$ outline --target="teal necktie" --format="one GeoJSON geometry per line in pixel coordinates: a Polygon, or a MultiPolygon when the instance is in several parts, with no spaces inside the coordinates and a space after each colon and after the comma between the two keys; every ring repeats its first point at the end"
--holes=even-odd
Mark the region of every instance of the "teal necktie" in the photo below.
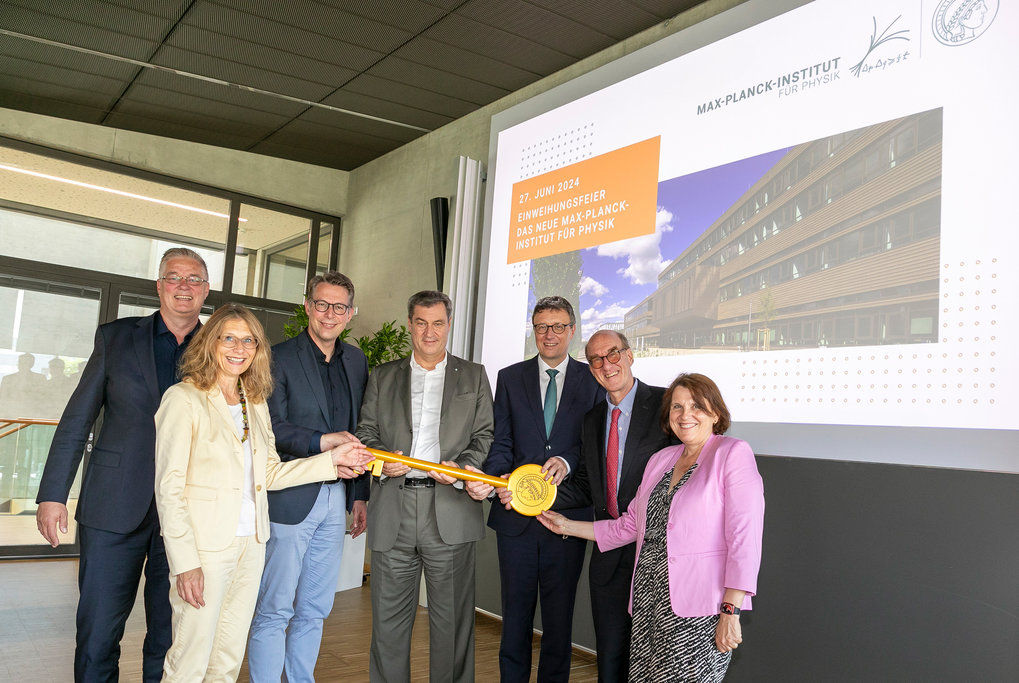
{"type": "Polygon", "coordinates": [[[559,371],[554,369],[549,369],[545,371],[549,376],[549,383],[546,392],[544,402],[544,418],[546,430],[546,437],[550,436],[555,418],[557,402],[557,393],[556,376],[559,371]]]}

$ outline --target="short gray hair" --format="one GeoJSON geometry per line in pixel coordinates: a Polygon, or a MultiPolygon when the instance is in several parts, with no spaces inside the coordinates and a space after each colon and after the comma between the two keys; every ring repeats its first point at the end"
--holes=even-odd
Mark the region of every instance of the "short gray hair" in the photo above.
{"type": "Polygon", "coordinates": [[[324,283],[345,288],[349,294],[349,304],[353,303],[355,291],[353,283],[349,277],[335,270],[330,270],[320,275],[316,275],[309,280],[306,294],[306,298],[311,299],[314,295],[317,286],[324,283]]]}
{"type": "Polygon", "coordinates": [[[559,310],[567,313],[569,317],[570,325],[575,325],[576,319],[572,304],[566,298],[559,296],[547,296],[538,300],[532,312],[532,319],[540,312],[547,310],[559,310]]]}
{"type": "Polygon", "coordinates": [[[162,277],[166,263],[171,259],[176,258],[184,258],[196,261],[200,264],[204,272],[206,280],[209,276],[207,264],[201,255],[192,249],[184,247],[174,247],[165,251],[159,263],[159,276],[162,277]]]}
{"type": "Polygon", "coordinates": [[[452,315],[452,303],[450,298],[445,293],[434,290],[422,290],[412,295],[408,301],[408,319],[412,319],[415,307],[420,306],[427,308],[442,303],[445,307],[447,315],[447,319],[451,319],[452,315]]]}

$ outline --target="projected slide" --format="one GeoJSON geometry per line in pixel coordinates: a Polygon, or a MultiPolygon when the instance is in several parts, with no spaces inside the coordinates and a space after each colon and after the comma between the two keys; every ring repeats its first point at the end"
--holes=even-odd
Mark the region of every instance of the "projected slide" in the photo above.
{"type": "Polygon", "coordinates": [[[491,372],[534,353],[528,313],[538,297],[556,293],[573,300],[579,316],[573,351],[579,358],[584,340],[600,328],[624,332],[636,356],[635,375],[665,385],[681,371],[701,371],[718,380],[737,422],[1019,429],[1019,326],[1014,199],[1018,185],[1019,134],[1011,114],[1017,103],[1019,8],[996,0],[821,1],[773,19],[509,126],[492,119],[497,158],[490,179],[491,210],[482,359],[491,372]]]}

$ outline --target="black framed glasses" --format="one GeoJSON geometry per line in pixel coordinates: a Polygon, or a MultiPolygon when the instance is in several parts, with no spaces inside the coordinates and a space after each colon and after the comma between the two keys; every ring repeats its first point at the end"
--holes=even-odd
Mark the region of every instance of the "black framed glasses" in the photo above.
{"type": "Polygon", "coordinates": [[[321,313],[325,313],[331,308],[336,314],[341,316],[346,314],[352,307],[350,305],[342,303],[334,303],[321,300],[309,300],[315,310],[321,313]]]}
{"type": "Polygon", "coordinates": [[[194,286],[198,286],[204,283],[208,282],[208,280],[197,275],[183,276],[176,274],[171,274],[158,278],[167,283],[175,285],[179,285],[186,282],[188,284],[194,286]]]}
{"type": "Polygon", "coordinates": [[[573,327],[573,323],[559,323],[549,324],[539,323],[532,326],[537,335],[543,335],[550,329],[557,334],[563,334],[568,327],[573,327]]]}
{"type": "Polygon", "coordinates": [[[607,361],[614,364],[619,362],[623,351],[628,350],[629,346],[622,349],[613,349],[603,356],[593,356],[587,358],[588,362],[592,368],[597,369],[601,368],[603,366],[605,361],[607,361]]]}
{"type": "Polygon", "coordinates": [[[258,344],[258,340],[252,337],[239,338],[232,335],[221,335],[219,338],[222,344],[226,348],[235,348],[239,343],[244,349],[251,350],[257,348],[258,344]]]}

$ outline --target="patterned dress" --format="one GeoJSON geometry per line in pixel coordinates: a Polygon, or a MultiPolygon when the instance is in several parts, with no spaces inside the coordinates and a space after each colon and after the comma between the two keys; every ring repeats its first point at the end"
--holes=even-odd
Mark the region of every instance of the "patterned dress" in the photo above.
{"type": "Polygon", "coordinates": [[[715,647],[714,638],[719,616],[679,617],[672,611],[669,590],[666,533],[669,509],[672,498],[682,488],[698,465],[695,463],[683,476],[673,492],[668,492],[673,470],[666,471],[649,498],[645,536],[636,567],[633,592],[633,619],[630,658],[629,681],[642,683],[719,682],[724,678],[732,653],[720,653],[715,647]]]}

